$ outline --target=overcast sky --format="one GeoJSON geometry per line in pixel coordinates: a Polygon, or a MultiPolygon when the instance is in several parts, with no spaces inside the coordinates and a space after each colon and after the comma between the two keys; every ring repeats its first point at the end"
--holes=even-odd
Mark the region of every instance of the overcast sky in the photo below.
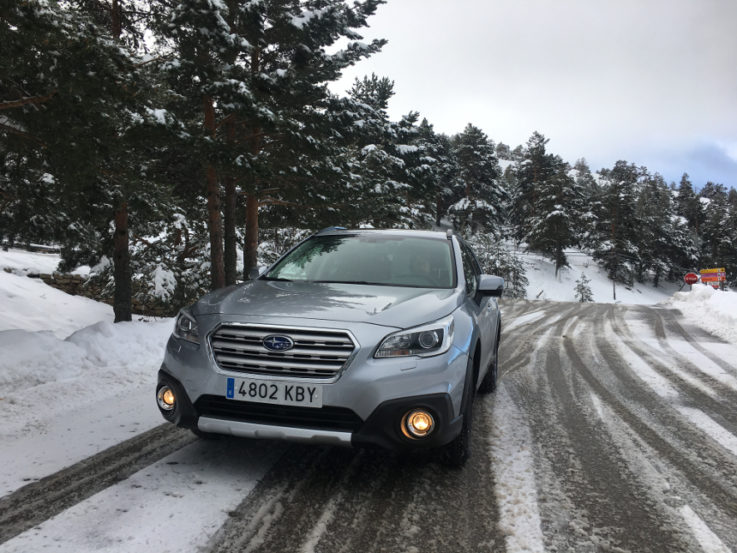
{"type": "Polygon", "coordinates": [[[336,88],[342,92],[349,88],[355,77],[373,73],[395,80],[395,94],[389,106],[393,120],[413,109],[420,112],[440,132],[456,134],[469,122],[481,127],[493,140],[514,146],[525,143],[535,129],[550,139],[548,149],[571,163],[583,156],[594,170],[612,166],[619,158],[642,165],[676,183],[685,171],[698,188],[709,180],[737,188],[737,0],[388,0],[371,20],[363,37],[389,39],[382,52],[350,69],[336,88]]]}

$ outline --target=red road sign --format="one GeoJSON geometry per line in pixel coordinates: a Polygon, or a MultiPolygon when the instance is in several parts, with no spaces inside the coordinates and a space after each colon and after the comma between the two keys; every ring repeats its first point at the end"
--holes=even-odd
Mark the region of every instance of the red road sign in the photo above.
{"type": "Polygon", "coordinates": [[[692,285],[699,281],[699,277],[697,274],[690,272],[692,273],[687,273],[684,277],[685,284],[692,285]]]}

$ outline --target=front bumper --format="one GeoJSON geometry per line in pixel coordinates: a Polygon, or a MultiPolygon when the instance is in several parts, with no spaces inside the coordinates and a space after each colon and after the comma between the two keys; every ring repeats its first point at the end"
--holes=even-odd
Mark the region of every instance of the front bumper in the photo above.
{"type": "Polygon", "coordinates": [[[383,402],[364,420],[351,410],[343,408],[325,407],[319,409],[255,404],[213,396],[203,396],[193,403],[180,382],[163,370],[159,370],[159,387],[166,385],[172,388],[177,396],[177,407],[172,411],[162,411],[162,415],[171,422],[183,427],[205,432],[260,439],[276,439],[321,444],[351,446],[377,446],[388,449],[399,450],[440,447],[457,436],[462,426],[462,415],[455,416],[450,394],[436,394],[407,397],[383,402]],[[407,412],[419,408],[431,412],[436,424],[435,430],[424,439],[409,439],[401,430],[402,419],[407,412]]]}
{"type": "MultiPolygon", "coordinates": [[[[342,445],[375,445],[391,449],[435,447],[445,444],[457,436],[462,425],[461,405],[468,364],[470,340],[461,338],[472,335],[466,322],[460,317],[456,322],[456,343],[444,354],[426,358],[415,357],[380,359],[373,359],[373,348],[388,334],[397,329],[362,323],[346,323],[342,328],[357,338],[358,346],[350,363],[335,379],[325,380],[310,378],[299,379],[306,383],[321,385],[323,389],[323,409],[266,405],[226,399],[226,382],[229,377],[248,378],[248,374],[222,369],[215,362],[207,340],[198,346],[174,337],[170,338],[159,376],[159,385],[168,384],[183,398],[174,412],[162,412],[167,419],[179,425],[208,432],[255,438],[269,438],[342,445]],[[434,432],[422,439],[407,438],[401,431],[401,420],[407,412],[416,408],[428,409],[437,423],[434,432]]],[[[198,321],[204,337],[225,318],[201,316],[198,321]]],[[[320,321],[292,319],[294,326],[315,327],[320,325],[320,321]]],[[[260,379],[279,378],[252,375],[260,379]]]]}

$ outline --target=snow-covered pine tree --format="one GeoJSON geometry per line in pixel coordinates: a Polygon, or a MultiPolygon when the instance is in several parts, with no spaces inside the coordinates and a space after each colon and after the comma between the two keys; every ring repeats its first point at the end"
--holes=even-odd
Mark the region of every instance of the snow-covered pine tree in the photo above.
{"type": "Polygon", "coordinates": [[[351,177],[346,184],[351,198],[350,205],[341,210],[341,224],[346,225],[370,224],[374,226],[396,225],[401,224],[402,216],[400,209],[407,208],[410,189],[404,160],[400,152],[406,147],[405,155],[415,149],[404,144],[412,135],[413,121],[407,120],[396,124],[389,119],[386,108],[393,93],[393,81],[372,75],[355,80],[348,97],[342,101],[344,108],[338,112],[342,120],[344,143],[342,161],[347,168],[345,173],[351,177]],[[364,206],[371,206],[367,211],[364,206]],[[403,148],[398,147],[401,142],[403,148]]]}
{"type": "Polygon", "coordinates": [[[687,219],[690,228],[700,235],[700,227],[703,222],[703,210],[700,202],[694,191],[688,174],[684,173],[679,184],[676,199],[676,212],[687,219]]]}
{"type": "Polygon", "coordinates": [[[596,220],[596,213],[601,211],[601,190],[588,165],[584,157],[577,160],[569,174],[574,179],[577,189],[581,194],[577,208],[580,219],[576,233],[577,241],[581,247],[590,249],[592,246],[591,240],[595,236],[596,220]]]}
{"type": "Polygon", "coordinates": [[[546,153],[546,145],[549,140],[539,133],[535,131],[528,141],[526,147],[518,151],[515,167],[515,187],[511,192],[511,202],[510,221],[515,230],[515,235],[518,240],[522,240],[530,231],[530,221],[537,217],[536,208],[538,201],[538,191],[542,183],[551,178],[555,172],[553,165],[554,157],[546,153]]]}
{"type": "Polygon", "coordinates": [[[456,228],[462,230],[469,230],[473,233],[479,230],[498,231],[504,219],[503,206],[506,199],[506,195],[498,180],[501,172],[495,152],[495,145],[480,128],[468,123],[463,132],[452,138],[452,145],[458,168],[458,172],[454,186],[455,195],[459,198],[449,209],[449,213],[453,220],[456,228]]]}
{"type": "Polygon", "coordinates": [[[115,259],[116,269],[114,306],[115,321],[131,320],[130,266],[128,256],[129,214],[137,209],[138,222],[145,220],[145,213],[158,190],[148,179],[141,166],[140,129],[155,119],[150,104],[151,78],[130,40],[137,34],[132,31],[123,37],[123,11],[107,4],[94,2],[29,2],[13,3],[1,12],[0,37],[4,50],[0,81],[2,85],[2,151],[6,161],[2,165],[17,171],[12,179],[40,180],[47,206],[36,205],[38,219],[44,219],[47,233],[63,243],[66,263],[88,254],[87,262],[95,262],[103,253],[115,259]],[[116,227],[111,237],[108,229],[112,220],[116,227]]]}
{"type": "Polygon", "coordinates": [[[419,158],[419,165],[413,168],[414,175],[418,186],[422,192],[428,214],[431,214],[436,225],[440,226],[450,204],[453,183],[458,169],[451,147],[449,138],[445,135],[435,133],[433,126],[424,118],[419,125],[415,144],[418,148],[419,158]]]}
{"type": "Polygon", "coordinates": [[[487,233],[479,232],[473,235],[467,234],[466,239],[473,249],[476,255],[482,270],[486,274],[501,276],[505,279],[504,296],[512,298],[526,298],[526,288],[529,282],[525,275],[524,261],[511,250],[507,248],[503,242],[487,233]]]}
{"type": "MultiPolygon", "coordinates": [[[[246,275],[256,263],[259,207],[277,204],[306,207],[327,201],[326,187],[331,186],[335,172],[337,152],[328,150],[336,143],[336,129],[325,122],[336,117],[328,112],[341,104],[334,102],[326,84],[337,79],[345,68],[379,50],[385,41],[362,42],[358,31],[383,0],[370,0],[353,4],[340,0],[288,0],[265,2],[258,0],[186,0],[165,9],[160,27],[165,38],[174,45],[173,58],[163,66],[178,100],[178,121],[187,126],[188,148],[203,160],[203,177],[209,191],[214,267],[221,263],[216,252],[222,240],[217,228],[219,180],[234,178],[246,200],[246,230],[244,268],[246,275]],[[202,115],[199,126],[193,126],[192,112],[200,106],[202,115]],[[346,39],[338,50],[333,47],[346,39]]],[[[221,279],[213,272],[213,286],[221,279]]],[[[345,186],[345,174],[337,186],[345,186]]]]}
{"type": "Polygon", "coordinates": [[[594,301],[592,291],[590,287],[590,278],[589,280],[583,272],[580,277],[576,282],[575,293],[575,298],[581,303],[594,301]]]}
{"type": "Polygon", "coordinates": [[[582,192],[573,176],[569,174],[570,168],[560,157],[546,152],[547,139],[536,131],[529,140],[524,159],[518,165],[515,181],[516,185],[512,207],[513,218],[516,224],[516,234],[518,238],[525,241],[531,249],[541,252],[555,262],[556,276],[560,269],[568,264],[564,250],[577,242],[577,231],[582,219],[582,192]]]}
{"type": "Polygon", "coordinates": [[[530,229],[524,238],[530,248],[541,252],[555,263],[555,271],[556,277],[560,269],[569,265],[564,250],[576,243],[576,230],[582,217],[578,211],[581,195],[574,180],[568,175],[568,165],[557,156],[551,156],[552,174],[538,183],[533,214],[524,225],[530,229]]]}
{"type": "Polygon", "coordinates": [[[730,220],[730,209],[726,187],[724,185],[707,182],[700,192],[698,196],[704,206],[703,213],[703,222],[701,226],[702,236],[700,257],[703,266],[716,267],[725,267],[729,265],[734,268],[737,255],[735,251],[730,220]]]}
{"type": "Polygon", "coordinates": [[[608,273],[610,279],[628,284],[632,284],[634,267],[638,263],[639,253],[637,248],[638,238],[638,226],[636,218],[636,197],[642,170],[632,164],[619,160],[612,169],[605,169],[599,172],[603,182],[601,207],[597,215],[596,242],[593,253],[595,259],[601,261],[608,273]]]}

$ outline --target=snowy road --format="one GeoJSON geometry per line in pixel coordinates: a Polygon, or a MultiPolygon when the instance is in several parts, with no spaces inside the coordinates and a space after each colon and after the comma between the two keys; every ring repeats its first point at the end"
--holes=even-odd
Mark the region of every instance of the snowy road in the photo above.
{"type": "Polygon", "coordinates": [[[505,301],[500,386],[496,394],[478,398],[474,412],[473,457],[462,471],[450,470],[423,456],[403,457],[383,452],[225,439],[212,441],[195,440],[170,426],[158,427],[0,498],[0,551],[180,551],[343,552],[612,551],[737,553],[737,348],[686,324],[677,312],[647,306],[505,301]]]}

